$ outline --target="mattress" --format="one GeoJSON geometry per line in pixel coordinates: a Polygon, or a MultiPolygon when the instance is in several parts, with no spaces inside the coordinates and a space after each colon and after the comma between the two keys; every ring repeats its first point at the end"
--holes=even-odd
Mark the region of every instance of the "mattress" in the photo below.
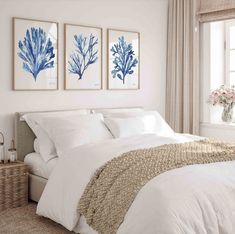
{"type": "Polygon", "coordinates": [[[40,154],[34,152],[27,155],[25,157],[24,161],[26,165],[28,165],[29,168],[29,172],[34,175],[35,175],[48,179],[51,173],[56,165],[58,161],[58,159],[57,157],[52,159],[47,162],[45,162],[40,154]]]}

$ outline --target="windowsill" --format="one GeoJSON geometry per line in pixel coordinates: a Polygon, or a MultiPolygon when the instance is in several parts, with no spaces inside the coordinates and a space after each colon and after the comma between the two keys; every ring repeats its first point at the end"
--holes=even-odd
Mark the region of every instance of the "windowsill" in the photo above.
{"type": "Polygon", "coordinates": [[[228,123],[222,122],[215,123],[205,122],[201,122],[200,125],[202,127],[206,127],[213,128],[222,129],[235,130],[235,122],[228,123]]]}

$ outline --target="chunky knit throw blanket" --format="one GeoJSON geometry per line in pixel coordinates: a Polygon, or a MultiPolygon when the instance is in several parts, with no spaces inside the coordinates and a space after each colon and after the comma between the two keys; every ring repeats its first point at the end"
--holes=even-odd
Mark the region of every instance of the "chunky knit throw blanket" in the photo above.
{"type": "Polygon", "coordinates": [[[126,213],[134,200],[139,190],[149,181],[156,176],[169,170],[195,164],[206,164],[210,163],[235,160],[235,144],[229,144],[207,140],[202,140],[200,141],[177,144],[172,144],[146,149],[135,150],[125,153],[120,156],[113,159],[108,162],[97,171],[87,186],[79,202],[79,210],[80,214],[84,215],[88,224],[100,234],[111,234],[116,233],[118,228],[123,221],[126,213]]]}

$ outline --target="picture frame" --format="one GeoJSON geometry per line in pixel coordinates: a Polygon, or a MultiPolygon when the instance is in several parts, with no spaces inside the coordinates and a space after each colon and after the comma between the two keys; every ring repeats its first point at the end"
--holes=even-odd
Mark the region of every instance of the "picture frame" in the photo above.
{"type": "Polygon", "coordinates": [[[57,22],[41,20],[23,18],[13,17],[13,86],[13,90],[41,90],[58,90],[58,24],[57,22]]]}
{"type": "Polygon", "coordinates": [[[122,30],[114,29],[107,29],[107,64],[108,64],[107,68],[108,90],[136,90],[140,89],[140,32],[122,30]],[[125,58],[123,61],[123,55],[125,58]]]}
{"type": "Polygon", "coordinates": [[[102,69],[102,28],[93,26],[87,26],[83,25],[71,24],[66,23],[64,26],[64,46],[65,50],[64,61],[65,67],[64,71],[65,83],[65,90],[100,90],[103,88],[102,69]]]}

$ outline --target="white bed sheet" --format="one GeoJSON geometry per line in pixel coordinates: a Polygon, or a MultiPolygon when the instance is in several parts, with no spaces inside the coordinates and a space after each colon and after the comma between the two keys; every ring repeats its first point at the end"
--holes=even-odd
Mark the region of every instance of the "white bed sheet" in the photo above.
{"type": "MultiPolygon", "coordinates": [[[[140,190],[130,208],[126,214],[124,221],[118,229],[117,234],[235,234],[235,161],[229,161],[200,165],[193,165],[171,170],[153,178],[140,190]]],[[[100,143],[81,146],[76,148],[60,159],[48,182],[37,207],[37,214],[47,217],[61,224],[67,228],[81,234],[97,234],[97,232],[87,225],[84,217],[79,215],[78,208],[78,204],[81,196],[87,184],[96,170],[106,162],[124,152],[140,148],[145,148],[154,147],[165,144],[186,142],[198,140],[203,138],[187,135],[175,134],[175,137],[158,137],[154,135],[142,135],[134,137],[108,140],[100,143]]]]}
{"type": "Polygon", "coordinates": [[[58,157],[51,159],[47,162],[44,161],[41,155],[35,152],[34,152],[27,155],[26,156],[24,160],[25,164],[28,165],[30,173],[44,178],[47,179],[48,179],[53,170],[56,165],[58,161],[58,157]]]}
{"type": "MultiPolygon", "coordinates": [[[[140,190],[130,208],[126,214],[123,222],[118,229],[117,234],[235,234],[235,161],[230,161],[199,165],[192,165],[168,171],[157,176],[151,180],[140,190]]],[[[134,137],[114,139],[109,140],[95,144],[91,144],[78,147],[72,150],[60,160],[50,177],[37,207],[37,214],[47,217],[61,224],[67,228],[81,234],[97,234],[97,232],[87,225],[84,217],[79,215],[78,208],[79,201],[87,184],[90,180],[96,170],[106,162],[124,152],[140,148],[146,148],[159,146],[164,144],[179,143],[202,139],[195,136],[176,134],[168,138],[151,135],[142,135],[134,137]]]]}

